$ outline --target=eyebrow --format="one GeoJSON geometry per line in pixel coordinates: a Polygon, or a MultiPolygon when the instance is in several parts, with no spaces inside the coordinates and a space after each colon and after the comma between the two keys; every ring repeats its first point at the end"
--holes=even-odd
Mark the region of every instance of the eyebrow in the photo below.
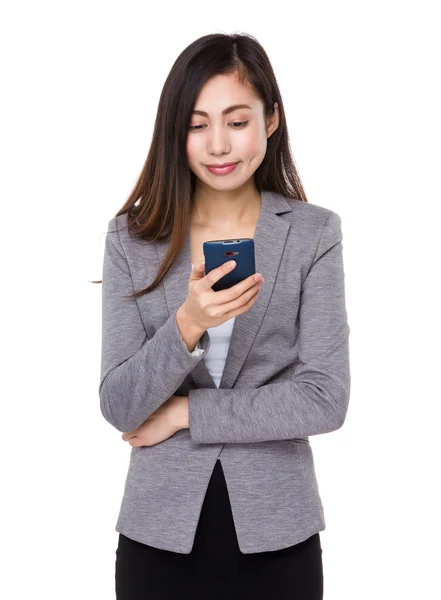
{"type": "MultiPolygon", "coordinates": [[[[228,107],[222,111],[222,115],[225,115],[235,111],[235,110],[240,109],[248,109],[253,110],[251,109],[253,108],[248,105],[244,104],[239,104],[237,105],[233,105],[228,107]]],[[[193,110],[191,114],[195,114],[208,117],[209,116],[207,112],[198,110],[193,110]]]]}

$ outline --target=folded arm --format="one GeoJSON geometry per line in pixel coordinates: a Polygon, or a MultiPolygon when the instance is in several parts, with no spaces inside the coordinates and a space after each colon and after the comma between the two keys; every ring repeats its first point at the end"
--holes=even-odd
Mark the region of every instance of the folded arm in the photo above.
{"type": "Polygon", "coordinates": [[[298,364],[289,381],[264,385],[256,389],[194,389],[189,391],[189,427],[192,440],[196,443],[246,443],[287,439],[326,433],[341,428],[346,416],[350,394],[349,329],[346,313],[341,223],[339,215],[332,213],[325,224],[314,259],[302,286],[299,311],[298,340],[298,364]]]}
{"type": "Polygon", "coordinates": [[[109,230],[106,237],[104,255],[102,285],[102,330],[101,373],[99,386],[100,408],[105,419],[121,432],[128,432],[137,428],[162,404],[172,396],[195,366],[205,356],[210,344],[209,335],[205,331],[193,352],[189,351],[179,331],[175,311],[157,331],[152,338],[148,339],[139,311],[136,300],[122,297],[133,293],[134,289],[127,261],[116,228],[116,218],[109,221],[109,230]]]}

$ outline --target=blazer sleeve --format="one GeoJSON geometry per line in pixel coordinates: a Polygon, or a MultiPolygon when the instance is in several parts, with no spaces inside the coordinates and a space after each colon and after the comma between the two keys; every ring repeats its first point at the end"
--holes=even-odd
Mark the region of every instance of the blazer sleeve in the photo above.
{"type": "Polygon", "coordinates": [[[124,298],[134,291],[130,270],[117,230],[116,217],[109,222],[104,251],[102,282],[102,329],[101,368],[99,388],[100,407],[104,418],[120,432],[128,432],[137,428],[163,403],[172,396],[195,366],[204,356],[210,347],[210,340],[208,334],[204,332],[193,352],[189,352],[177,327],[176,310],[156,332],[152,338],[148,339],[136,300],[124,298]]]}
{"type": "Polygon", "coordinates": [[[338,429],[343,425],[347,412],[350,393],[349,330],[345,305],[345,293],[341,222],[340,216],[332,211],[323,228],[315,256],[302,285],[299,310],[298,351],[299,362],[289,381],[264,385],[256,389],[193,389],[189,391],[189,427],[192,440],[197,443],[246,443],[288,439],[326,433],[338,429]]]}

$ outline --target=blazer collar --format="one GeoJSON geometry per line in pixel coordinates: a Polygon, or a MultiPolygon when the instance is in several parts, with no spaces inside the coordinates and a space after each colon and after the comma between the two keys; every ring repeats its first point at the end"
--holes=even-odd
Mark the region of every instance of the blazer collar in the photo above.
{"type": "MultiPolygon", "coordinates": [[[[257,302],[246,312],[235,317],[229,348],[219,388],[226,389],[232,388],[254,341],[269,303],[273,290],[290,225],[289,220],[281,219],[277,215],[292,211],[292,207],[282,194],[261,190],[261,208],[254,235],[256,271],[262,274],[265,280],[257,302]]],[[[189,278],[191,270],[191,259],[190,236],[188,231],[183,249],[177,261],[163,280],[166,302],[170,315],[183,304],[187,296],[189,278]]],[[[204,358],[198,362],[190,374],[198,387],[213,388],[217,387],[207,368],[204,358]]],[[[157,245],[159,262],[164,261],[169,245],[168,241],[157,245]]]]}

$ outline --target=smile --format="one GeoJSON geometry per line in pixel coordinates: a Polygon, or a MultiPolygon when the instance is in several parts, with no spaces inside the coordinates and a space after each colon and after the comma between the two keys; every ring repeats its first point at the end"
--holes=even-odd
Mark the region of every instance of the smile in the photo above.
{"type": "Polygon", "coordinates": [[[237,166],[238,163],[224,167],[213,167],[207,166],[208,170],[214,174],[219,175],[227,174],[233,171],[234,171],[237,166]]]}

